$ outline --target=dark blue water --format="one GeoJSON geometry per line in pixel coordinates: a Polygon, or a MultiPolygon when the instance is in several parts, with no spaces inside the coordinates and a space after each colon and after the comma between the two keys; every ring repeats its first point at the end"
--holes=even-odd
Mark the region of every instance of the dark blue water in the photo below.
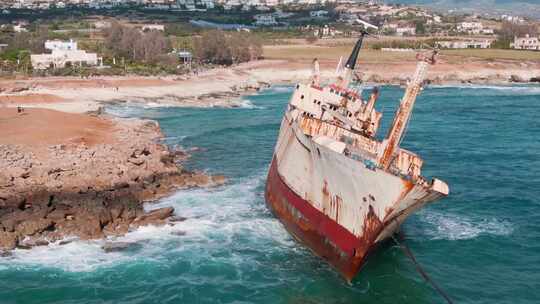
{"type": "MultiPolygon", "coordinates": [[[[121,106],[108,109],[117,115],[142,117],[159,120],[168,144],[200,148],[188,162],[187,166],[225,175],[230,178],[228,185],[215,189],[181,191],[149,208],[173,205],[179,214],[189,219],[174,226],[142,228],[118,240],[138,243],[127,252],[105,253],[100,248],[102,241],[84,242],[78,241],[62,246],[52,245],[27,251],[18,249],[12,258],[0,258],[0,303],[443,303],[441,299],[419,275],[400,249],[389,244],[374,254],[352,285],[348,285],[324,263],[294,241],[265,208],[263,196],[264,181],[283,111],[291,91],[290,87],[275,87],[247,98],[246,107],[234,109],[143,108],[134,106],[121,106]],[[183,236],[174,235],[179,231],[186,232],[183,236]]],[[[539,303],[540,292],[540,87],[437,87],[427,89],[419,99],[403,146],[421,155],[425,161],[424,174],[446,180],[451,187],[451,196],[413,215],[404,225],[405,241],[415,253],[420,263],[457,303],[539,303]]],[[[378,107],[383,110],[386,127],[403,92],[398,87],[384,87],[378,107]]]]}

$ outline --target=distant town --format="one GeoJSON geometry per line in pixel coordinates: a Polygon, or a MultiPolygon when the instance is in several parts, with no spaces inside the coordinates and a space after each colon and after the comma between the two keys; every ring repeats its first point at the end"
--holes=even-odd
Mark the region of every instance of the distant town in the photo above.
{"type": "Polygon", "coordinates": [[[304,39],[308,44],[324,40],[354,38],[363,27],[381,39],[369,42],[368,47],[381,51],[406,51],[429,47],[445,49],[510,49],[539,52],[538,21],[519,16],[485,14],[479,15],[432,11],[421,7],[383,4],[378,1],[321,0],[151,0],[113,0],[71,0],[65,1],[1,0],[0,5],[0,74],[20,73],[45,74],[55,73],[82,74],[83,68],[92,67],[92,73],[134,73],[153,74],[163,72],[180,74],[201,64],[232,64],[253,59],[262,56],[262,45],[286,42],[287,39],[304,39]],[[236,46],[240,40],[245,50],[241,52],[236,46]],[[226,35],[217,34],[212,31],[227,31],[226,35]]]}

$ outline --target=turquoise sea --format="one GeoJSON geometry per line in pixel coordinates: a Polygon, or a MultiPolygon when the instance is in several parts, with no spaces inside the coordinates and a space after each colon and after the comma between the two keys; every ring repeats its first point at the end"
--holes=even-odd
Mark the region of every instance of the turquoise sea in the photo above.
{"type": "MultiPolygon", "coordinates": [[[[0,257],[0,303],[434,303],[444,302],[417,273],[414,266],[398,247],[389,243],[374,254],[351,285],[342,280],[331,268],[293,240],[265,207],[263,195],[265,177],[283,112],[293,87],[276,86],[244,98],[244,107],[229,109],[147,108],[131,103],[107,108],[110,113],[127,117],[140,117],[158,120],[166,136],[165,143],[191,149],[197,147],[186,166],[229,176],[229,184],[218,188],[181,191],[147,208],[174,206],[176,213],[189,219],[173,226],[141,228],[117,240],[134,243],[124,252],[105,253],[101,248],[103,241],[76,241],[63,246],[55,245],[15,251],[12,257],[0,257]]],[[[433,279],[458,303],[540,303],[540,88],[528,86],[506,87],[464,86],[427,88],[419,99],[403,146],[421,155],[425,159],[424,175],[437,177],[448,182],[452,195],[414,214],[403,226],[404,240],[433,279]]],[[[384,123],[386,128],[402,93],[399,87],[383,87],[378,108],[384,111],[384,123]]]]}

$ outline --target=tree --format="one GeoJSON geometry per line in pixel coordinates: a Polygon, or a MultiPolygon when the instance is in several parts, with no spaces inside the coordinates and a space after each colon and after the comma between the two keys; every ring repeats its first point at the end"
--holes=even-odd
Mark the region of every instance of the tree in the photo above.
{"type": "Polygon", "coordinates": [[[538,36],[538,31],[536,26],[528,24],[520,24],[504,21],[499,32],[498,39],[493,43],[492,48],[500,48],[505,49],[510,48],[510,44],[513,42],[515,37],[523,37],[527,35],[534,36],[538,36]]]}
{"type": "Polygon", "coordinates": [[[415,22],[416,34],[419,35],[423,35],[427,32],[426,31],[425,25],[423,20],[418,20],[416,21],[415,22]]]}
{"type": "Polygon", "coordinates": [[[262,41],[252,34],[245,32],[228,32],[217,30],[203,32],[202,35],[194,40],[194,47],[195,53],[199,59],[205,62],[228,65],[257,59],[262,56],[262,41]]]}
{"type": "Polygon", "coordinates": [[[134,61],[140,61],[148,63],[154,63],[158,60],[160,56],[166,54],[170,46],[169,40],[164,35],[162,32],[153,30],[144,32],[132,27],[125,27],[116,22],[104,32],[105,38],[105,47],[112,53],[111,55],[115,57],[125,57],[134,61]]]}

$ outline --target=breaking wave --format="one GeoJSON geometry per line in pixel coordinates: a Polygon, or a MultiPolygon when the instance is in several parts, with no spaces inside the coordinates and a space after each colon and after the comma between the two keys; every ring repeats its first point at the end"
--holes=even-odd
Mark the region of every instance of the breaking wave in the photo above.
{"type": "Polygon", "coordinates": [[[436,89],[448,89],[446,88],[455,89],[460,89],[483,90],[490,90],[502,92],[507,92],[515,94],[532,95],[540,94],[540,87],[531,85],[527,86],[521,86],[499,85],[501,86],[491,85],[464,84],[460,85],[430,85],[429,88],[436,89]]]}
{"type": "Polygon", "coordinates": [[[503,236],[510,235],[513,231],[513,227],[510,222],[493,218],[474,219],[456,215],[454,214],[445,214],[433,211],[423,211],[419,213],[421,221],[427,224],[423,232],[426,236],[433,240],[461,240],[472,239],[482,235],[494,235],[503,236]]]}
{"type": "Polygon", "coordinates": [[[289,93],[293,91],[294,87],[292,86],[273,86],[269,88],[264,90],[266,92],[270,91],[268,92],[283,93],[289,93]]]}
{"type": "Polygon", "coordinates": [[[235,105],[236,108],[251,109],[265,109],[265,107],[255,105],[252,101],[246,98],[243,98],[239,100],[235,105]]]}
{"type": "MultiPolygon", "coordinates": [[[[159,227],[153,226],[142,227],[120,237],[89,241],[77,240],[61,245],[57,242],[47,246],[35,247],[29,250],[17,249],[13,251],[11,256],[0,258],[0,269],[19,268],[54,268],[71,272],[86,272],[127,263],[149,263],[162,260],[166,261],[171,253],[197,259],[212,259],[215,254],[224,250],[235,251],[234,247],[244,246],[243,250],[264,251],[279,250],[284,247],[289,248],[295,244],[277,220],[271,217],[264,204],[262,197],[262,186],[264,179],[264,173],[256,176],[240,180],[235,183],[213,189],[196,189],[179,191],[172,196],[164,199],[157,203],[144,205],[147,210],[169,206],[174,206],[176,215],[187,218],[182,221],[159,227]],[[103,245],[111,243],[121,243],[127,248],[114,252],[105,252],[103,245]],[[246,240],[239,245],[238,239],[246,240]]],[[[226,257],[235,260],[238,256],[233,252],[226,257]]]]}

